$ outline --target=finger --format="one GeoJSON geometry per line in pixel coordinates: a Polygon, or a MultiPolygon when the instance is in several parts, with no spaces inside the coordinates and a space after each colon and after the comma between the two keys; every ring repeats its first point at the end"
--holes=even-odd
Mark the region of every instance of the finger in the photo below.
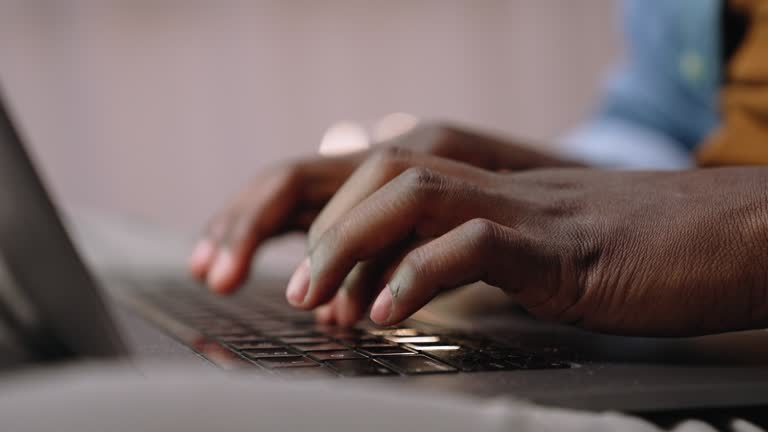
{"type": "Polygon", "coordinates": [[[411,167],[424,167],[448,175],[462,178],[477,183],[483,183],[487,173],[479,169],[454,161],[395,147],[388,147],[379,150],[370,157],[354,172],[323,209],[311,227],[309,233],[309,248],[313,248],[322,235],[343,215],[387,183],[411,167]]]}
{"type": "Polygon", "coordinates": [[[331,325],[335,324],[335,313],[333,309],[334,305],[333,301],[332,301],[315,309],[315,319],[318,324],[327,325],[331,325]]]}
{"type": "Polygon", "coordinates": [[[366,312],[376,296],[385,287],[385,275],[393,270],[393,266],[388,256],[363,262],[356,265],[344,281],[334,297],[334,316],[337,324],[344,327],[350,327],[354,325],[364,317],[366,312]]]}
{"type": "Polygon", "coordinates": [[[345,279],[333,300],[334,306],[333,310],[336,323],[341,326],[350,327],[362,319],[376,297],[380,293],[400,262],[410,251],[427,241],[414,241],[410,240],[402,243],[378,255],[373,259],[357,264],[345,279]]]}
{"type": "Polygon", "coordinates": [[[235,218],[231,218],[224,237],[218,242],[216,257],[207,275],[206,281],[213,291],[223,294],[232,292],[240,285],[247,275],[254,252],[261,241],[279,231],[286,217],[296,207],[298,199],[298,185],[300,180],[296,174],[291,173],[269,178],[262,187],[251,198],[251,203],[243,208],[235,218]]]}
{"type": "Polygon", "coordinates": [[[264,240],[291,227],[306,228],[316,216],[315,211],[323,206],[359,163],[363,154],[332,158],[319,158],[295,164],[274,174],[257,179],[241,196],[226,220],[216,228],[217,233],[209,235],[195,251],[193,259],[195,274],[205,279],[215,292],[226,293],[233,291],[246,277],[255,251],[264,240]]]}
{"type": "Polygon", "coordinates": [[[324,206],[332,195],[338,190],[347,179],[367,157],[368,150],[341,156],[312,158],[304,161],[300,161],[295,164],[299,169],[304,180],[303,186],[300,191],[302,201],[313,206],[324,206]]]}
{"type": "Polygon", "coordinates": [[[236,209],[229,209],[213,219],[207,227],[205,236],[200,240],[194,248],[189,260],[189,267],[192,274],[199,280],[204,281],[216,257],[219,244],[226,235],[228,227],[236,216],[236,209]]]}
{"type": "Polygon", "coordinates": [[[380,279],[381,273],[379,269],[379,263],[372,261],[368,261],[357,264],[345,279],[332,301],[334,305],[333,311],[335,322],[342,327],[349,327],[353,325],[357,322],[364,316],[367,305],[371,302],[383,285],[380,279]]]}
{"type": "MultiPolygon", "coordinates": [[[[377,263],[365,262],[357,265],[350,273],[335,296],[328,302],[315,308],[315,317],[319,324],[337,324],[343,327],[351,327],[363,317],[368,306],[384,285],[382,278],[383,270],[379,270],[377,263]]],[[[290,302],[292,296],[287,296],[290,302]]]]}
{"type": "Polygon", "coordinates": [[[441,235],[467,220],[478,217],[498,217],[498,197],[491,196],[470,184],[453,179],[422,168],[408,170],[376,192],[349,212],[327,231],[310,254],[311,270],[307,275],[309,284],[303,285],[303,301],[293,302],[297,307],[311,308],[330,299],[351,269],[359,262],[368,260],[394,246],[414,233],[423,238],[441,235]]]}
{"type": "Polygon", "coordinates": [[[371,319],[381,325],[392,325],[405,319],[420,309],[441,292],[478,281],[511,290],[532,286],[545,269],[533,264],[532,258],[541,255],[535,243],[518,231],[485,219],[472,219],[440,237],[410,252],[399,265],[385,288],[377,298],[371,311],[371,319]]]}
{"type": "Polygon", "coordinates": [[[190,273],[198,280],[204,281],[209,268],[215,257],[216,249],[213,243],[206,239],[201,239],[195,246],[190,256],[188,265],[190,273]]]}

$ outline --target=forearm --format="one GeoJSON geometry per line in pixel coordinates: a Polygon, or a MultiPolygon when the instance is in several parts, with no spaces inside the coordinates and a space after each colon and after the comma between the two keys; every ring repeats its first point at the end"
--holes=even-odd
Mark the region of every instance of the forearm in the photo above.
{"type": "Polygon", "coordinates": [[[647,241],[651,255],[642,260],[652,264],[646,269],[652,273],[644,275],[660,287],[649,300],[658,302],[660,310],[666,305],[673,305],[661,313],[662,317],[672,317],[676,314],[690,314],[689,328],[681,330],[680,334],[703,334],[768,326],[768,168],[732,167],[731,168],[684,171],[663,176],[660,183],[651,185],[660,192],[653,199],[657,205],[649,207],[650,212],[657,213],[652,219],[663,228],[658,234],[645,240],[641,238],[646,227],[642,226],[633,237],[635,242],[647,241]],[[677,299],[667,298],[668,293],[676,293],[677,299]],[[662,276],[652,276],[653,272],[662,276]]]}
{"type": "Polygon", "coordinates": [[[745,299],[749,302],[744,308],[749,311],[747,326],[751,328],[768,327],[768,168],[746,168],[729,168],[717,171],[715,182],[726,182],[738,190],[733,192],[733,200],[729,205],[730,211],[722,213],[722,225],[732,224],[732,240],[724,246],[731,250],[727,260],[721,264],[724,281],[739,296],[723,296],[727,298],[738,298],[745,299]]]}

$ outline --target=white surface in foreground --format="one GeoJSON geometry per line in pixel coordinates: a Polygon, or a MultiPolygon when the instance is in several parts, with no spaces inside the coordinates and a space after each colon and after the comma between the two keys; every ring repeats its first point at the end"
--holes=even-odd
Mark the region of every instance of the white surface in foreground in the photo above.
{"type": "MultiPolygon", "coordinates": [[[[38,371],[6,380],[0,395],[0,415],[4,430],[16,432],[55,430],[59,432],[120,431],[298,431],[302,430],[375,431],[439,430],[444,432],[461,431],[527,431],[544,430],[598,432],[611,431],[649,432],[657,429],[643,421],[612,413],[598,415],[536,407],[513,401],[501,400],[485,401],[425,393],[396,393],[386,388],[380,389],[348,383],[338,388],[331,382],[281,382],[250,375],[201,374],[175,368],[159,369],[149,379],[129,369],[98,365],[80,365],[44,371],[38,371]]],[[[692,424],[678,430],[710,430],[702,428],[691,429],[692,424]]]]}

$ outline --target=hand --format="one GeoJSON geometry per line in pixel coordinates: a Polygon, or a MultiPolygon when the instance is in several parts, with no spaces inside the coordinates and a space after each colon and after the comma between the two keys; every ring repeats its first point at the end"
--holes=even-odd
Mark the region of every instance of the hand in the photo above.
{"type": "MultiPolygon", "coordinates": [[[[254,253],[264,241],[278,234],[292,230],[306,230],[329,199],[370,152],[361,152],[341,157],[319,157],[299,161],[278,167],[260,175],[248,186],[221,212],[210,223],[204,237],[196,247],[190,260],[190,270],[198,279],[207,281],[212,290],[221,293],[229,293],[235,290],[246,277],[254,253]]],[[[529,149],[454,128],[438,125],[422,125],[411,132],[380,146],[384,148],[394,146],[406,148],[416,152],[431,154],[462,161],[491,170],[520,169],[538,166],[561,166],[569,163],[529,149]]]]}
{"type": "Polygon", "coordinates": [[[700,334],[761,326],[768,323],[768,192],[768,170],[761,168],[737,168],[669,173],[615,172],[580,169],[537,170],[518,173],[494,173],[445,159],[403,151],[387,151],[361,165],[329,203],[310,229],[310,253],[290,282],[286,296],[296,307],[311,309],[331,300],[340,288],[349,293],[343,302],[336,301],[336,314],[351,322],[376,298],[370,316],[378,324],[391,325],[402,321],[443,291],[480,280],[504,290],[511,299],[539,317],[609,333],[670,336],[700,334]]]}

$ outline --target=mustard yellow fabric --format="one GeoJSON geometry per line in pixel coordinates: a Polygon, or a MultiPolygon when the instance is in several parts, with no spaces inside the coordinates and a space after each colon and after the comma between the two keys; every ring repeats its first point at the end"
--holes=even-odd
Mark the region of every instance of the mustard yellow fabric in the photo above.
{"type": "Polygon", "coordinates": [[[744,40],[734,55],[727,69],[728,78],[721,96],[722,100],[723,124],[702,146],[697,156],[700,166],[737,165],[761,165],[768,164],[768,0],[731,0],[729,6],[746,14],[749,18],[749,28],[744,40]]]}

